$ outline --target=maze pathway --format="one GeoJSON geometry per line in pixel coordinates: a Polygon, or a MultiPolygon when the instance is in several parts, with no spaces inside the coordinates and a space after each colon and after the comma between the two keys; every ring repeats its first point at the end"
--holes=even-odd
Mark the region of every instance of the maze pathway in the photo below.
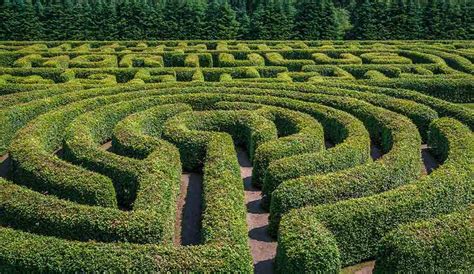
{"type": "Polygon", "coordinates": [[[262,208],[261,204],[262,198],[262,194],[261,190],[252,185],[251,181],[252,175],[252,166],[246,151],[241,148],[237,148],[237,155],[240,165],[241,175],[243,179],[245,192],[245,200],[247,208],[247,222],[249,234],[249,239],[250,247],[253,259],[254,269],[255,273],[273,273],[273,268],[276,252],[277,241],[270,236],[267,231],[269,222],[269,213],[262,208]]]}

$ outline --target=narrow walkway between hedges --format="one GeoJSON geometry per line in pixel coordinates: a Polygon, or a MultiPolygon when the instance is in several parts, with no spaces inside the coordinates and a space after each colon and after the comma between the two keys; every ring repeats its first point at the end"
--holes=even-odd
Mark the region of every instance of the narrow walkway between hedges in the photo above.
{"type": "Polygon", "coordinates": [[[252,167],[247,152],[240,148],[236,148],[238,160],[240,165],[241,175],[244,182],[245,196],[245,200],[247,208],[247,220],[249,240],[252,255],[254,264],[254,273],[274,273],[273,268],[276,252],[277,242],[267,232],[269,222],[268,219],[269,213],[262,209],[261,204],[262,199],[261,194],[261,190],[255,187],[251,184],[252,174],[252,167]]]}
{"type": "Polygon", "coordinates": [[[421,145],[421,151],[422,159],[423,163],[422,172],[424,175],[429,175],[434,169],[438,168],[439,164],[439,163],[430,152],[429,149],[429,148],[426,144],[422,144],[424,145],[421,145]]]}
{"type": "Polygon", "coordinates": [[[203,177],[201,173],[183,173],[181,176],[181,185],[178,199],[176,223],[175,224],[175,237],[174,241],[175,245],[197,245],[201,243],[201,229],[202,205],[203,183],[203,177]]]}
{"type": "Polygon", "coordinates": [[[10,158],[8,153],[0,157],[0,177],[2,177],[6,178],[11,165],[11,158],[10,158]]]}

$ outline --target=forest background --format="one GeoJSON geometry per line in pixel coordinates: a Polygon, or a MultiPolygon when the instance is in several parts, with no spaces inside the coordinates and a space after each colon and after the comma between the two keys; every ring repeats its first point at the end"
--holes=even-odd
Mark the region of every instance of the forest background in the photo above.
{"type": "Polygon", "coordinates": [[[358,40],[413,39],[474,39],[474,2],[469,0],[277,0],[4,0],[0,4],[0,40],[165,40],[198,39],[285,40],[290,39],[313,40],[349,39],[358,40]]]}

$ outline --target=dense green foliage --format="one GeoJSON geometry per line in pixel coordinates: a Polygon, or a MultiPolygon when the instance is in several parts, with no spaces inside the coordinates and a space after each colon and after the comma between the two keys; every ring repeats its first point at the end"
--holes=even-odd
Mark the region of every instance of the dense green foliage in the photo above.
{"type": "MultiPolygon", "coordinates": [[[[275,269],[281,273],[306,272],[337,273],[341,267],[376,258],[376,271],[389,272],[472,270],[472,217],[465,212],[474,200],[474,138],[474,111],[456,103],[474,103],[472,41],[269,41],[178,40],[174,41],[80,41],[0,42],[0,251],[0,272],[251,272],[252,262],[249,239],[266,227],[250,228],[245,221],[255,213],[254,188],[261,188],[270,217],[269,231],[279,236],[275,269]],[[191,207],[200,224],[187,225],[183,203],[191,207]],[[186,227],[192,229],[196,238],[191,244],[183,240],[186,227]],[[202,173],[200,182],[185,182],[189,172],[202,173]],[[190,190],[202,199],[188,204],[190,190]],[[250,163],[239,158],[244,153],[237,145],[248,151],[250,163]],[[249,164],[253,166],[251,183],[248,176],[249,164]]],[[[218,14],[202,8],[198,13],[233,21],[234,15],[225,16],[240,1],[232,1],[231,5],[222,5],[218,14]]],[[[258,6],[246,9],[271,23],[273,18],[258,6]]],[[[275,33],[266,25],[253,25],[249,19],[247,24],[266,34],[275,33]]],[[[206,31],[220,32],[223,22],[206,31]]],[[[234,20],[240,20],[246,15],[241,12],[234,20]]]]}
{"type": "Polygon", "coordinates": [[[470,209],[442,216],[432,219],[401,226],[388,234],[381,241],[379,250],[377,255],[375,273],[393,273],[416,272],[468,272],[472,270],[474,266],[474,250],[472,247],[474,243],[474,221],[473,208],[471,205],[470,209]]]}
{"type": "MultiPolygon", "coordinates": [[[[433,121],[431,125],[429,143],[440,160],[445,160],[444,164],[429,176],[404,186],[380,194],[357,199],[350,199],[336,203],[316,206],[311,206],[292,211],[283,217],[279,234],[279,242],[284,243],[279,250],[277,256],[277,264],[283,268],[287,265],[299,265],[300,269],[313,272],[324,272],[333,270],[334,265],[350,265],[365,259],[374,257],[377,252],[378,243],[382,237],[401,224],[417,221],[462,209],[473,203],[473,168],[474,144],[471,131],[466,127],[450,118],[442,118],[433,121]],[[340,253],[340,257],[326,255],[321,257],[319,253],[328,254],[333,247],[328,244],[323,245],[323,251],[317,253],[321,239],[309,235],[317,235],[320,229],[319,222],[332,233],[323,233],[330,239],[323,239],[327,243],[335,240],[340,253]],[[326,263],[327,260],[341,260],[338,262],[326,263]]],[[[424,253],[419,256],[430,256],[424,253]]]]}
{"type": "Polygon", "coordinates": [[[155,1],[133,0],[123,0],[119,1],[105,0],[80,1],[72,0],[60,1],[26,0],[3,0],[0,11],[0,40],[114,40],[217,39],[303,39],[307,40],[322,39],[474,39],[473,1],[459,1],[428,0],[420,3],[416,0],[399,0],[395,1],[377,0],[361,0],[343,4],[329,0],[265,0],[261,1],[205,0],[161,0],[155,1]]]}

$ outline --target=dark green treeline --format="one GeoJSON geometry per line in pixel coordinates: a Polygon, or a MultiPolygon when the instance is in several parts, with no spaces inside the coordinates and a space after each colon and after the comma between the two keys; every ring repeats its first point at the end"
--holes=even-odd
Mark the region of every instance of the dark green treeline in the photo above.
{"type": "Polygon", "coordinates": [[[154,40],[177,39],[303,39],[307,40],[324,39],[361,39],[365,40],[402,39],[474,39],[474,6],[471,0],[325,0],[2,0],[0,7],[0,40],[154,40]]]}

